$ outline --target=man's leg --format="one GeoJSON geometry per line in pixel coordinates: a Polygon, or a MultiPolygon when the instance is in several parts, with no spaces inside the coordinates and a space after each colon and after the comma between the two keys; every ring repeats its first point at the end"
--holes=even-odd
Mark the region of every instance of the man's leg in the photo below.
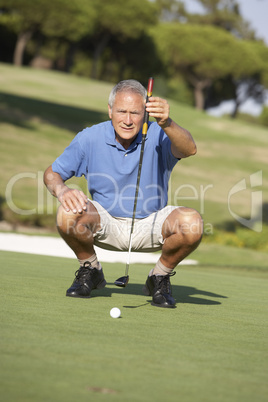
{"type": "Polygon", "coordinates": [[[61,205],[58,210],[57,219],[57,224],[58,232],[68,245],[72,249],[76,255],[78,259],[83,260],[91,257],[95,253],[93,245],[94,240],[93,235],[96,231],[100,229],[100,217],[94,205],[90,201],[87,205],[87,210],[81,213],[73,214],[71,211],[67,213],[61,205]]]}
{"type": "Polygon", "coordinates": [[[160,259],[161,263],[172,270],[186,257],[195,250],[201,241],[203,230],[203,222],[199,213],[195,210],[190,208],[181,207],[172,211],[168,216],[163,224],[162,231],[164,242],[160,259]]]}
{"type": "Polygon", "coordinates": [[[200,214],[196,211],[189,208],[181,207],[173,210],[166,219],[162,227],[162,234],[164,241],[162,248],[162,253],[155,267],[150,273],[144,289],[145,294],[153,296],[153,305],[161,307],[175,307],[175,301],[171,294],[170,279],[174,269],[177,265],[181,261],[197,248],[201,240],[203,231],[203,222],[200,214]]]}
{"type": "Polygon", "coordinates": [[[82,212],[81,214],[74,214],[71,212],[66,212],[62,206],[59,207],[57,218],[57,225],[59,233],[68,245],[75,253],[80,264],[80,268],[76,273],[75,279],[71,287],[67,291],[66,295],[74,297],[90,297],[91,290],[101,288],[105,286],[106,282],[103,275],[102,268],[96,256],[93,244],[94,242],[94,233],[100,229],[100,217],[94,205],[90,201],[87,206],[87,210],[82,212]]]}

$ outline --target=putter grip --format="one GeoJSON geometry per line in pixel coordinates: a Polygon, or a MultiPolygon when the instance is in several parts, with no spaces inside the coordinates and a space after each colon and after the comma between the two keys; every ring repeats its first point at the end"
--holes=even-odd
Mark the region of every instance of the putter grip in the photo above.
{"type": "MultiPolygon", "coordinates": [[[[143,124],[142,131],[142,135],[145,136],[146,136],[148,128],[149,114],[145,109],[145,111],[143,124]]],[[[152,95],[154,80],[151,76],[148,81],[147,94],[146,102],[148,102],[149,99],[152,95]]]]}
{"type": "Polygon", "coordinates": [[[150,98],[148,97],[152,96],[153,87],[154,81],[155,80],[151,77],[152,78],[149,78],[147,90],[147,97],[150,98]]]}

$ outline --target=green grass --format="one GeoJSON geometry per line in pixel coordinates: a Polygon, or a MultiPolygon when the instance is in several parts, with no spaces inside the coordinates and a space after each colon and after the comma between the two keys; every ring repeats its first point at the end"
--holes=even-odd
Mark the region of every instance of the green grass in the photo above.
{"type": "MultiPolygon", "coordinates": [[[[115,287],[112,282],[124,273],[124,264],[103,264],[108,285],[88,300],[65,298],[65,291],[72,281],[77,262],[73,260],[15,253],[0,252],[1,287],[2,291],[1,314],[1,357],[0,380],[1,398],[6,402],[116,401],[221,402],[261,402],[267,400],[267,253],[210,243],[205,240],[190,258],[198,259],[199,265],[195,267],[182,266],[172,280],[173,293],[179,303],[175,311],[151,307],[148,297],[142,295],[141,288],[151,266],[131,265],[130,283],[125,290],[115,287]],[[114,305],[122,310],[122,318],[115,320],[108,315],[114,305]]],[[[69,143],[75,134],[86,126],[94,124],[107,118],[107,99],[112,85],[56,72],[23,68],[0,64],[0,159],[0,218],[18,219],[25,221],[43,218],[42,224],[55,226],[53,215],[57,206],[56,200],[49,196],[42,182],[42,173],[69,143]],[[16,178],[10,190],[15,207],[37,210],[29,216],[14,216],[5,206],[5,193],[13,178],[16,178]]],[[[171,101],[171,115],[178,123],[191,131],[197,143],[198,155],[179,162],[171,176],[169,202],[194,207],[201,212],[206,224],[225,226],[233,220],[227,204],[229,190],[244,177],[250,188],[249,176],[261,169],[263,174],[263,205],[268,206],[268,189],[267,128],[228,119],[215,119],[184,105],[171,101]]],[[[250,212],[250,191],[245,191],[235,195],[232,200],[233,211],[247,218],[250,212]]],[[[84,179],[70,181],[86,191],[84,179]]]]}
{"type": "MultiPolygon", "coordinates": [[[[141,289],[151,265],[132,265],[130,275],[130,284],[124,289],[115,287],[112,282],[124,272],[124,264],[102,264],[108,284],[106,288],[92,293],[92,298],[87,300],[66,298],[64,293],[72,282],[76,264],[75,260],[5,252],[0,252],[1,286],[2,291],[1,314],[1,399],[6,402],[70,402],[74,400],[85,401],[168,401],[241,402],[266,402],[268,389],[267,380],[267,301],[268,296],[267,271],[250,269],[250,260],[248,255],[248,269],[241,269],[235,264],[225,267],[224,262],[232,250],[225,249],[221,266],[214,265],[206,266],[203,253],[203,265],[195,267],[181,267],[172,281],[173,293],[177,300],[177,308],[173,310],[157,308],[150,305],[150,298],[142,295],[141,289]],[[121,309],[122,319],[110,319],[109,312],[114,305],[121,309]]],[[[211,253],[216,258],[219,250],[214,249],[211,253]]],[[[199,256],[202,261],[202,251],[199,256]]]]}
{"type": "MultiPolygon", "coordinates": [[[[83,128],[107,119],[107,99],[112,86],[111,84],[51,71],[37,70],[29,68],[18,68],[0,63],[0,128],[1,146],[0,195],[4,200],[6,187],[14,177],[19,178],[12,187],[12,198],[16,206],[23,209],[31,209],[45,205],[54,203],[47,195],[42,182],[42,173],[55,159],[69,143],[75,134],[83,128]],[[36,176],[23,178],[19,175],[25,172],[36,176]]],[[[234,185],[245,178],[248,188],[250,188],[250,175],[260,170],[263,174],[263,203],[268,204],[268,187],[267,128],[239,121],[234,121],[227,118],[214,118],[177,102],[171,101],[171,117],[181,125],[189,129],[193,135],[197,144],[198,152],[195,157],[188,158],[178,163],[171,176],[169,194],[169,200],[171,204],[185,205],[196,208],[202,215],[206,224],[217,225],[233,219],[228,208],[228,194],[234,185]]],[[[250,216],[251,203],[250,190],[244,190],[233,196],[231,202],[232,211],[244,217],[250,216]]],[[[86,191],[86,183],[81,179],[71,181],[86,191]]]]}
{"type": "Polygon", "coordinates": [[[238,269],[242,271],[257,271],[261,272],[268,273],[267,252],[263,252],[247,249],[224,245],[207,243],[204,240],[197,249],[191,254],[189,258],[197,260],[200,266],[208,268],[209,267],[213,268],[218,267],[227,269],[230,268],[234,268],[238,269]]]}

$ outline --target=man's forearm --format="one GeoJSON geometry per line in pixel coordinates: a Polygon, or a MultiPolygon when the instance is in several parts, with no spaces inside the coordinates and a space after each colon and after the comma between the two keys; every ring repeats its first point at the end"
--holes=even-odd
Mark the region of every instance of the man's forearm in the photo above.
{"type": "Polygon", "coordinates": [[[47,188],[51,194],[57,198],[64,190],[68,188],[64,183],[64,182],[59,174],[54,172],[53,171],[51,166],[49,166],[46,170],[44,174],[44,182],[47,188]]]}
{"type": "Polygon", "coordinates": [[[67,186],[65,184],[61,177],[58,173],[53,172],[52,168],[50,165],[46,170],[44,174],[44,182],[47,188],[52,195],[56,197],[63,207],[67,212],[71,211],[75,214],[77,213],[81,213],[87,209],[88,197],[81,191],[77,189],[71,189],[67,186]]]}
{"type": "Polygon", "coordinates": [[[194,141],[189,131],[183,128],[174,122],[169,116],[170,108],[168,102],[164,99],[157,97],[150,97],[146,105],[146,110],[152,118],[153,116],[159,125],[165,132],[171,141],[172,145],[171,148],[173,155],[177,158],[184,158],[196,154],[196,146],[194,141]]]}
{"type": "Polygon", "coordinates": [[[189,131],[180,126],[171,119],[169,117],[168,124],[163,129],[169,138],[172,144],[171,149],[174,156],[178,158],[184,158],[196,154],[197,148],[196,150],[196,145],[189,131]]]}

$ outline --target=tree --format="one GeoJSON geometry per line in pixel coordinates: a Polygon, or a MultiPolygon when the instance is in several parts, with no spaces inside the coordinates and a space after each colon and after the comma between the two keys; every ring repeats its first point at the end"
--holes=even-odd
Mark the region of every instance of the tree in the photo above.
{"type": "Polygon", "coordinates": [[[257,63],[259,67],[255,72],[250,75],[246,76],[238,77],[233,77],[232,83],[235,89],[234,94],[235,92],[235,107],[230,117],[236,117],[239,107],[242,104],[249,98],[253,98],[256,102],[260,103],[264,103],[265,97],[265,91],[268,87],[268,72],[267,68],[268,62],[268,49],[262,42],[250,41],[243,41],[242,45],[246,48],[247,52],[250,53],[257,63]]]}
{"type": "Polygon", "coordinates": [[[186,11],[184,3],[182,0],[154,0],[158,10],[158,16],[159,22],[165,22],[178,21],[182,18],[185,18],[188,14],[186,11]]]}
{"type": "Polygon", "coordinates": [[[24,52],[27,44],[34,34],[40,33],[47,37],[60,38],[66,41],[73,42],[77,41],[86,34],[94,30],[96,23],[95,1],[91,0],[73,0],[70,2],[67,0],[53,0],[53,4],[45,0],[0,0],[0,8],[2,11],[0,17],[0,23],[7,26],[17,34],[17,42],[15,47],[13,60],[15,65],[22,65],[24,52]]]}
{"type": "MultiPolygon", "coordinates": [[[[204,13],[198,14],[187,14],[187,21],[201,24],[212,25],[219,27],[229,32],[236,37],[241,39],[255,41],[256,35],[254,31],[250,26],[249,22],[243,18],[240,12],[240,7],[238,1],[234,0],[196,0],[203,6],[204,13]]],[[[254,73],[254,74],[242,76],[238,79],[230,76],[220,81],[227,83],[233,94],[233,98],[235,99],[235,107],[232,113],[232,117],[236,116],[239,106],[249,97],[253,97],[257,102],[262,102],[264,98],[263,88],[260,84],[260,77],[259,72],[254,73]]],[[[247,53],[251,52],[248,46],[247,53]]]]}
{"type": "Polygon", "coordinates": [[[244,19],[241,15],[238,1],[234,0],[197,0],[198,3],[200,3],[204,10],[204,13],[200,14],[187,14],[187,21],[192,23],[196,23],[208,25],[213,25],[221,28],[233,34],[234,36],[245,39],[255,39],[255,33],[253,29],[251,29],[249,22],[244,19]]]}
{"type": "MultiPolygon", "coordinates": [[[[145,34],[149,26],[155,25],[157,22],[157,9],[156,5],[148,0],[128,0],[127,2],[124,0],[104,0],[97,2],[96,7],[98,24],[91,39],[94,48],[92,71],[91,75],[93,79],[98,77],[98,65],[104,51],[108,44],[112,43],[120,42],[123,44],[130,40],[137,40],[145,34]]],[[[131,53],[132,49],[128,49],[129,53],[131,53]]]]}
{"type": "Polygon", "coordinates": [[[256,42],[250,41],[248,44],[261,60],[260,82],[262,86],[268,90],[268,47],[261,41],[256,42]]]}
{"type": "MultiPolygon", "coordinates": [[[[148,77],[162,73],[163,67],[161,60],[158,55],[154,43],[148,34],[145,33],[137,38],[130,38],[123,42],[119,41],[110,44],[112,51],[110,50],[114,58],[114,65],[117,71],[114,81],[122,80],[131,77],[138,80],[146,87],[148,82],[148,77]]],[[[108,76],[101,75],[100,79],[108,79],[108,76]]],[[[106,68],[107,63],[102,63],[106,68]]]]}
{"type": "Polygon", "coordinates": [[[169,76],[173,76],[179,73],[182,73],[187,82],[193,87],[195,99],[196,108],[203,109],[205,104],[205,90],[209,88],[215,80],[230,75],[235,79],[239,79],[243,77],[248,77],[260,71],[261,67],[259,58],[238,40],[224,30],[211,26],[193,25],[191,24],[167,23],[150,30],[159,52],[163,59],[169,76]]]}
{"type": "MultiPolygon", "coordinates": [[[[247,76],[239,77],[230,75],[214,82],[212,87],[209,93],[209,97],[206,102],[208,107],[218,105],[222,100],[229,99],[233,99],[235,102],[235,107],[231,113],[231,117],[235,118],[240,106],[249,98],[253,98],[257,103],[262,104],[264,103],[266,95],[266,90],[268,87],[268,71],[267,67],[268,63],[268,48],[262,42],[254,41],[242,41],[241,45],[245,47],[255,60],[259,67],[253,74],[247,76]]],[[[242,60],[240,64],[244,64],[242,60]]]]}

